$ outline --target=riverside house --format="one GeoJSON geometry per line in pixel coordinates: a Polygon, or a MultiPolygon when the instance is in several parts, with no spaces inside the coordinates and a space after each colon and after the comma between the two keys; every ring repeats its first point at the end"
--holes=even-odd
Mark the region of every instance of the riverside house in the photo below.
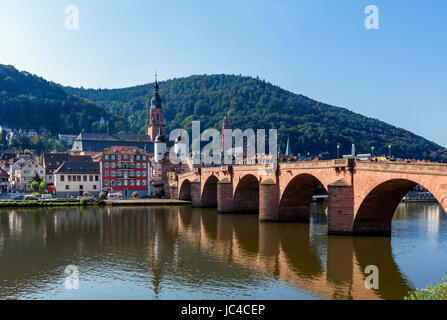
{"type": "Polygon", "coordinates": [[[86,192],[90,193],[90,195],[99,195],[101,183],[100,180],[100,173],[99,162],[85,161],[80,162],[64,162],[54,173],[54,180],[56,195],[56,197],[67,198],[81,196],[86,192]]]}

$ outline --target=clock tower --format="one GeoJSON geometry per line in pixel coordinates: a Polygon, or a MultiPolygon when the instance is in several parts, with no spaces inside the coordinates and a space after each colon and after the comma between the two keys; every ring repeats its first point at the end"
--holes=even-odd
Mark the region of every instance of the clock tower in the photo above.
{"type": "Polygon", "coordinates": [[[149,113],[148,134],[152,142],[159,133],[161,129],[162,136],[166,136],[166,128],[163,121],[163,116],[162,101],[159,94],[159,87],[157,79],[157,75],[155,73],[155,80],[151,102],[151,105],[149,113]]]}

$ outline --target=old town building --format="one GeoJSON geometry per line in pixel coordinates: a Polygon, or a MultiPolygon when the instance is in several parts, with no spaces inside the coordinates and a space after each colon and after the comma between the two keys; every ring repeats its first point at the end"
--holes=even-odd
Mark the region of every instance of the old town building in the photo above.
{"type": "Polygon", "coordinates": [[[45,181],[49,184],[54,184],[54,173],[63,163],[68,161],[75,162],[92,161],[91,156],[87,155],[74,155],[67,153],[44,153],[42,160],[43,167],[45,168],[45,181]]]}
{"type": "Polygon", "coordinates": [[[100,168],[102,180],[102,190],[110,192],[121,192],[123,197],[131,197],[135,191],[139,197],[150,195],[150,184],[151,168],[149,158],[149,153],[134,146],[112,146],[103,152],[100,163],[100,168]]]}
{"type": "Polygon", "coordinates": [[[9,175],[4,169],[0,168],[0,193],[5,192],[9,189],[9,175]]]}
{"type": "Polygon", "coordinates": [[[31,191],[30,188],[30,183],[37,174],[43,181],[45,178],[45,171],[42,165],[34,158],[31,158],[18,165],[17,169],[15,171],[16,185],[16,189],[23,192],[27,192],[31,191]]]}
{"type": "Polygon", "coordinates": [[[75,197],[84,195],[85,191],[92,195],[99,196],[100,190],[100,170],[98,162],[86,161],[82,161],[80,162],[64,162],[54,173],[54,178],[56,197],[75,197]]]}

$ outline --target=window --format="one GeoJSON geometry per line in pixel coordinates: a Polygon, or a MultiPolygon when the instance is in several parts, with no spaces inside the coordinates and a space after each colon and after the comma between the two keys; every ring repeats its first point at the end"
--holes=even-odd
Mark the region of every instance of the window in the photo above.
{"type": "Polygon", "coordinates": [[[104,168],[109,168],[109,163],[107,162],[104,163],[104,168]]]}
{"type": "Polygon", "coordinates": [[[104,157],[105,160],[108,160],[109,158],[108,154],[107,156],[106,154],[104,157]]]}
{"type": "Polygon", "coordinates": [[[78,176],[77,177],[77,181],[79,181],[80,183],[81,179],[81,175],[80,175],[78,176]]]}
{"type": "Polygon", "coordinates": [[[137,162],[138,161],[140,160],[140,156],[138,154],[136,157],[137,162]]]}
{"type": "Polygon", "coordinates": [[[111,160],[115,160],[115,155],[111,155],[111,160]]]}
{"type": "Polygon", "coordinates": [[[139,186],[140,186],[140,180],[136,180],[136,185],[139,186]]]}
{"type": "Polygon", "coordinates": [[[68,175],[67,177],[68,181],[71,181],[71,175],[68,175]]]}
{"type": "Polygon", "coordinates": [[[93,175],[90,175],[89,177],[89,181],[93,181],[93,175]]]}
{"type": "Polygon", "coordinates": [[[121,155],[118,155],[117,160],[120,161],[121,161],[121,155]]]}
{"type": "Polygon", "coordinates": [[[116,176],[116,171],[111,171],[111,176],[114,177],[116,176]]]}
{"type": "Polygon", "coordinates": [[[97,175],[95,175],[95,181],[99,181],[99,176],[97,175]]]}
{"type": "Polygon", "coordinates": [[[124,155],[123,158],[124,160],[128,160],[128,156],[126,155],[124,155]]]}
{"type": "Polygon", "coordinates": [[[140,168],[141,166],[141,164],[140,163],[136,163],[136,168],[140,168]]]}
{"type": "Polygon", "coordinates": [[[83,185],[80,185],[79,188],[81,190],[83,190],[83,185]]]}
{"type": "Polygon", "coordinates": [[[97,188],[97,186],[95,185],[93,185],[93,189],[96,190],[97,188]]]}
{"type": "Polygon", "coordinates": [[[104,180],[104,185],[109,186],[110,185],[110,181],[108,180],[104,180]]]}
{"type": "Polygon", "coordinates": [[[69,185],[65,185],[65,190],[69,190],[69,185]]]}
{"type": "Polygon", "coordinates": [[[120,180],[118,180],[117,183],[118,186],[121,186],[122,185],[122,181],[120,180]]]}
{"type": "Polygon", "coordinates": [[[147,167],[145,162],[144,164],[143,162],[142,167],[142,168],[146,168],[147,167]]]}
{"type": "Polygon", "coordinates": [[[144,187],[146,184],[146,180],[142,180],[141,183],[144,187]]]}
{"type": "Polygon", "coordinates": [[[111,168],[115,168],[115,163],[111,163],[111,168]]]}
{"type": "Polygon", "coordinates": [[[109,175],[109,171],[106,170],[105,172],[105,176],[108,177],[109,175]]]}
{"type": "Polygon", "coordinates": [[[147,176],[147,172],[145,171],[142,172],[143,177],[146,177],[147,176]]]}
{"type": "Polygon", "coordinates": [[[60,179],[61,181],[65,181],[65,176],[63,175],[61,175],[60,179]]]}
{"type": "Polygon", "coordinates": [[[136,176],[139,177],[140,177],[141,173],[140,171],[136,171],[136,176]]]}
{"type": "Polygon", "coordinates": [[[146,160],[146,156],[143,156],[143,160],[146,160]]]}
{"type": "Polygon", "coordinates": [[[84,175],[83,177],[83,181],[86,182],[87,180],[87,175],[84,175]]]}

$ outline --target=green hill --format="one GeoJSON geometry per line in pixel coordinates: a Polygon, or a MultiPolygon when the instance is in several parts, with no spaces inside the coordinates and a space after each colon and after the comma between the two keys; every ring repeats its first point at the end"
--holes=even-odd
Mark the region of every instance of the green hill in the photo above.
{"type": "Polygon", "coordinates": [[[47,128],[54,135],[61,133],[71,133],[75,134],[84,130],[90,132],[105,132],[107,129],[105,123],[100,124],[102,118],[104,121],[110,117],[103,107],[85,99],[69,94],[59,85],[27,72],[20,72],[12,66],[0,64],[0,124],[14,128],[33,129],[47,128]]]}
{"type": "MultiPolygon", "coordinates": [[[[373,145],[377,154],[388,154],[388,145],[392,143],[392,154],[398,157],[438,160],[447,161],[447,150],[438,145],[410,132],[378,120],[366,117],[343,108],[328,105],[285,90],[261,80],[248,77],[229,75],[198,75],[185,78],[168,80],[160,83],[160,93],[163,100],[165,118],[168,130],[181,127],[189,129],[192,120],[201,120],[202,129],[211,127],[220,128],[222,118],[226,115],[232,128],[253,128],[278,129],[281,148],[284,152],[287,138],[289,135],[293,153],[335,156],[337,152],[336,145],[341,143],[341,153],[350,153],[352,143],[356,144],[359,153],[369,153],[373,145]]],[[[136,133],[145,131],[148,115],[146,105],[151,96],[153,83],[122,89],[101,89],[65,88],[67,92],[93,101],[103,106],[110,112],[120,115],[126,119],[129,125],[129,131],[136,133]]]]}

